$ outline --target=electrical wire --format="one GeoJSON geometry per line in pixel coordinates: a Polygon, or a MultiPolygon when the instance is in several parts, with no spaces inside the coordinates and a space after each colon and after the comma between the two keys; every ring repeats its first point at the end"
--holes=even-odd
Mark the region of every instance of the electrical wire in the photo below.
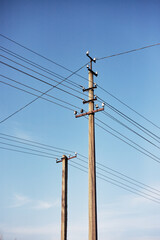
{"type": "MultiPolygon", "coordinates": [[[[0,56],[1,57],[2,57],[20,66],[27,69],[28,70],[29,70],[37,74],[50,80],[54,82],[59,83],[58,81],[54,80],[54,79],[49,77],[34,70],[21,64],[17,62],[12,60],[12,59],[5,57],[7,56],[1,55],[0,56]]],[[[62,83],[61,82],[61,86],[63,86],[70,89],[71,90],[76,91],[74,92],[79,93],[85,96],[88,96],[82,92],[81,92],[77,90],[72,87],[66,85],[62,83]]],[[[60,90],[59,87],[58,89],[60,90]]]]}
{"type": "MultiPolygon", "coordinates": [[[[145,198],[149,200],[157,203],[160,204],[160,199],[158,199],[151,195],[141,192],[138,190],[121,182],[114,179],[112,179],[98,172],[97,173],[97,178],[101,179],[112,184],[121,188],[128,191],[145,198]]],[[[75,162],[71,161],[73,163],[69,163],[69,165],[82,171],[86,173],[88,173],[88,171],[84,170],[85,169],[87,169],[86,167],[75,162]],[[78,167],[74,165],[74,164],[78,165],[78,167]],[[79,168],[81,167],[85,168],[83,170],[82,168],[79,168]]]]}
{"type": "Polygon", "coordinates": [[[19,140],[30,143],[37,144],[37,145],[47,147],[52,149],[61,150],[64,152],[69,153],[74,153],[74,151],[68,150],[63,148],[59,148],[51,145],[49,145],[35,141],[27,139],[22,138],[7,134],[0,132],[0,135],[7,137],[8,137],[19,140]]]}
{"type": "MultiPolygon", "coordinates": [[[[154,188],[148,185],[136,180],[136,179],[130,177],[125,174],[111,168],[105,165],[98,162],[96,162],[96,167],[99,166],[100,166],[114,173],[119,174],[115,176],[119,177],[117,176],[119,175],[126,178],[127,179],[128,179],[136,183],[141,185],[141,187],[144,187],[148,189],[148,188],[152,190],[150,191],[154,191],[154,194],[160,195],[160,190],[154,188]]],[[[88,161],[86,161],[78,157],[77,158],[77,159],[85,163],[86,164],[88,164],[88,161]]],[[[80,156],[80,155],[84,157],[82,158],[88,159],[87,157],[82,155],[78,153],[78,156],[80,156]]]]}
{"type": "MultiPolygon", "coordinates": [[[[70,71],[68,72],[72,73],[71,75],[75,74],[76,75],[82,78],[86,79],[86,78],[78,74],[77,75],[77,71],[75,72],[74,72],[58,63],[38,53],[27,47],[26,47],[23,45],[17,42],[6,36],[2,34],[0,34],[0,36],[10,41],[11,42],[12,42],[21,47],[29,51],[42,58],[60,67],[65,70],[70,71]]],[[[88,63],[85,64],[85,65],[86,66],[88,63]]]]}
{"type": "MultiPolygon", "coordinates": [[[[1,123],[5,122],[7,120],[21,111],[32,104],[33,103],[44,95],[46,94],[54,88],[55,87],[52,87],[50,88],[46,91],[44,92],[40,95],[36,97],[36,98],[29,102],[25,105],[11,114],[0,122],[1,123]]],[[[60,84],[76,73],[81,70],[81,69],[85,67],[85,65],[84,65],[78,69],[74,72],[64,79],[58,84],[56,86],[60,84]]]]}
{"type": "Polygon", "coordinates": [[[4,62],[0,61],[0,63],[5,65],[15,70],[28,76],[34,78],[34,79],[39,81],[52,87],[53,88],[55,88],[72,96],[77,98],[81,100],[83,100],[83,98],[79,97],[78,96],[63,89],[56,86],[60,84],[60,83],[59,81],[57,85],[54,85],[43,80],[33,75],[19,69],[4,62]]]}
{"type": "Polygon", "coordinates": [[[33,144],[26,142],[28,143],[20,141],[19,140],[11,139],[4,137],[2,137],[0,136],[1,139],[13,142],[18,143],[25,145],[34,147],[47,150],[53,152],[64,154],[64,151],[60,150],[62,151],[56,149],[52,149],[47,147],[41,146],[36,145],[32,143],[33,144]]]}
{"type": "MultiPolygon", "coordinates": [[[[97,177],[99,178],[104,177],[106,181],[111,183],[124,189],[128,191],[130,191],[130,189],[134,191],[133,193],[137,194],[143,197],[145,197],[145,198],[155,202],[160,203],[159,201],[160,199],[157,198],[149,194],[142,192],[141,192],[137,189],[130,186],[121,182],[109,177],[98,172],[98,176],[97,177]],[[118,186],[117,184],[118,182],[118,186]]],[[[53,159],[53,157],[39,154],[28,152],[23,151],[14,149],[6,148],[0,146],[0,149],[8,150],[22,153],[33,155],[49,158],[53,159]]],[[[72,161],[71,162],[73,163],[86,169],[87,169],[86,167],[80,164],[76,163],[72,161]]],[[[69,163],[69,165],[73,166],[75,165],[73,165],[69,163]]],[[[82,169],[78,167],[78,169],[79,169],[81,170],[82,169]]],[[[5,145],[9,145],[11,144],[7,144],[5,145]]],[[[89,171],[85,171],[86,173],[89,171]]]]}
{"type": "MultiPolygon", "coordinates": [[[[96,168],[107,173],[112,175],[113,176],[125,181],[129,183],[142,188],[146,190],[147,191],[151,192],[154,194],[160,195],[160,191],[152,187],[147,185],[128,176],[104,165],[97,162],[96,164],[96,168]],[[107,171],[105,170],[106,168],[107,170],[107,171]],[[100,166],[102,167],[99,167],[100,166]],[[110,171],[112,172],[109,172],[110,171]],[[118,176],[119,175],[121,176],[118,176]],[[124,177],[121,177],[122,176],[124,177]],[[152,190],[149,190],[150,189],[152,190]]],[[[16,137],[11,135],[0,133],[0,135],[4,136],[6,137],[0,137],[1,139],[11,141],[22,144],[28,145],[33,147],[37,147],[41,149],[43,149],[60,153],[63,152],[64,154],[64,151],[67,152],[73,153],[73,151],[68,150],[55,147],[37,142],[32,141],[21,138],[16,137]],[[10,137],[11,139],[7,138],[10,137]],[[17,139],[19,140],[14,140],[17,139]],[[26,142],[21,142],[24,141],[26,142]],[[58,148],[58,152],[57,150],[58,148]],[[22,141],[19,141],[20,140],[22,141]],[[38,145],[35,145],[36,144],[38,145]],[[44,146],[46,147],[43,147],[44,146]],[[62,151],[59,151],[60,150],[62,151]]],[[[77,160],[79,160],[85,163],[86,164],[88,164],[88,162],[78,157],[77,156],[77,160]]],[[[83,158],[88,159],[87,157],[83,155],[78,153],[78,156],[82,156],[83,158]]],[[[14,146],[16,145],[12,145],[10,146],[14,146]]]]}
{"type": "Polygon", "coordinates": [[[116,118],[109,114],[105,112],[103,112],[103,114],[113,120],[121,125],[135,134],[143,139],[157,148],[160,149],[160,147],[159,147],[155,144],[140,134],[132,129],[132,128],[129,127],[125,124],[120,121],[116,118]]]}
{"type": "Polygon", "coordinates": [[[42,151],[37,150],[29,148],[16,145],[2,142],[0,142],[0,144],[6,145],[9,146],[18,148],[31,151],[40,153],[54,157],[59,157],[59,155],[56,155],[42,151]]]}
{"type": "Polygon", "coordinates": [[[160,43],[157,43],[149,45],[134,49],[122,52],[114,54],[111,55],[98,58],[96,58],[97,61],[105,59],[114,57],[126,54],[138,51],[142,50],[156,46],[160,45],[160,43]]]}
{"type": "MultiPolygon", "coordinates": [[[[120,184],[126,187],[133,189],[135,191],[139,192],[141,191],[124,183],[112,178],[105,175],[99,172],[97,172],[97,174],[108,179],[112,181],[120,184]]],[[[85,167],[85,166],[74,161],[71,160],[69,161],[75,164],[88,170],[88,167],[85,167]]],[[[160,199],[147,193],[142,193],[146,196],[151,197],[156,200],[159,201],[160,204],[160,199]]],[[[128,180],[127,183],[129,183],[128,180]]]]}
{"type": "Polygon", "coordinates": [[[138,151],[147,156],[157,162],[160,163],[160,161],[159,162],[160,158],[148,151],[149,151],[137,144],[137,143],[133,141],[116,130],[110,127],[111,127],[99,119],[96,118],[96,120],[97,120],[104,125],[107,126],[108,128],[117,133],[118,135],[120,135],[121,137],[118,136],[100,125],[100,124],[97,123],[96,124],[99,127],[105,131],[138,151]],[[129,143],[130,142],[133,143],[134,145],[131,144],[129,143]],[[121,137],[125,138],[126,140],[123,139],[121,137]],[[129,142],[125,141],[128,140],[129,142]],[[136,145],[137,147],[133,146],[136,145]],[[139,147],[139,148],[136,148],[139,147]],[[144,150],[144,151],[141,151],[144,150]],[[141,150],[141,149],[143,149],[141,150]],[[140,148],[140,149],[139,149],[140,148]],[[147,152],[147,153],[146,153],[147,152]]]}
{"type": "MultiPolygon", "coordinates": [[[[97,163],[96,164],[96,169],[100,170],[115,177],[120,179],[128,183],[136,186],[137,187],[143,188],[145,190],[153,194],[155,194],[159,196],[160,196],[160,191],[156,189],[156,190],[149,186],[144,184],[132,179],[127,176],[120,173],[118,173],[119,175],[118,174],[117,176],[117,171],[112,170],[112,172],[109,172],[107,167],[101,164],[97,163]],[[105,168],[108,170],[103,169],[105,168]],[[100,165],[101,167],[98,166],[100,165]],[[112,173],[113,172],[115,173],[112,173]]],[[[87,164],[88,164],[88,162],[81,159],[82,158],[77,157],[77,159],[87,164]]]]}
{"type": "MultiPolygon", "coordinates": [[[[152,134],[152,138],[155,140],[154,136],[155,137],[158,139],[160,139],[160,137],[146,128],[144,127],[140,124],[128,116],[122,112],[120,111],[116,108],[109,104],[105,101],[99,97],[98,98],[105,103],[105,105],[113,111],[126,120],[146,134],[151,137],[152,134]]],[[[100,102],[99,99],[98,101],[100,102]]]]}
{"type": "Polygon", "coordinates": [[[19,150],[12,149],[3,147],[0,147],[0,149],[12,151],[16,152],[23,153],[35,156],[45,157],[46,158],[53,159],[53,157],[48,156],[34,153],[27,152],[19,150]]]}
{"type": "MultiPolygon", "coordinates": [[[[45,72],[46,73],[50,74],[50,75],[55,77],[61,80],[62,80],[66,77],[63,77],[63,76],[52,71],[51,70],[44,67],[26,58],[25,58],[18,54],[12,51],[11,51],[8,49],[1,46],[0,45],[0,50],[20,60],[28,64],[29,64],[34,67],[39,69],[40,70],[45,72]]],[[[69,79],[64,82],[67,82],[69,84],[73,85],[78,88],[82,88],[82,86],[69,79]]]]}
{"type": "MultiPolygon", "coordinates": [[[[4,84],[16,89],[31,95],[34,96],[38,97],[40,95],[35,94],[21,88],[15,86],[11,84],[1,81],[0,82],[0,83],[4,84]]],[[[73,112],[75,110],[68,107],[53,101],[43,97],[40,98],[54,104],[69,110],[73,112]]],[[[12,114],[12,115],[16,115],[14,114],[22,110],[26,107],[26,105],[24,106],[12,114]]],[[[0,121],[0,123],[2,123],[7,120],[7,119],[11,117],[11,115],[10,115],[4,119],[0,121]]],[[[36,99],[32,100],[32,103],[34,100],[36,99]]]]}
{"type": "Polygon", "coordinates": [[[159,129],[160,129],[160,127],[156,124],[154,123],[143,115],[138,112],[129,106],[129,105],[122,101],[114,95],[109,92],[99,85],[97,86],[109,95],[115,99],[123,105],[125,106],[132,111],[142,118],[144,119],[155,127],[159,129]]]}
{"type": "MultiPolygon", "coordinates": [[[[148,133],[148,131],[151,132],[149,130],[147,131],[144,130],[133,122],[129,120],[129,119],[122,115],[117,112],[116,113],[118,114],[130,123],[139,129],[147,135],[159,143],[160,143],[160,141],[159,141],[154,137],[152,136],[156,134],[151,133],[153,134],[152,135],[148,133]]],[[[114,117],[110,114],[108,112],[104,111],[104,114],[110,118],[111,118],[116,121],[117,121],[115,117],[114,117]]],[[[157,138],[159,139],[158,135],[157,138]]],[[[119,123],[119,120],[118,121],[119,123]]]]}
{"type": "MultiPolygon", "coordinates": [[[[22,83],[10,78],[0,74],[1,77],[8,79],[8,80],[23,86],[30,89],[35,91],[39,93],[43,93],[43,92],[28,85],[22,83]]],[[[71,106],[75,108],[82,109],[74,105],[63,100],[53,96],[49,94],[46,94],[44,95],[57,100],[71,106]]],[[[24,90],[22,89],[18,89],[22,91],[24,90]]],[[[3,82],[4,84],[6,83],[4,82],[3,82]]],[[[11,86],[14,87],[14,85],[11,86]]]]}

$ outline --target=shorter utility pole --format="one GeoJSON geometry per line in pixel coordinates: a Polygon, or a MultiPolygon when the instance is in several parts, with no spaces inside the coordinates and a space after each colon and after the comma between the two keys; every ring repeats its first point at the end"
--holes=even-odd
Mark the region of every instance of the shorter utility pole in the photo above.
{"type": "Polygon", "coordinates": [[[62,156],[61,160],[56,159],[56,163],[58,163],[62,162],[62,190],[61,207],[61,240],[67,240],[67,200],[68,184],[68,160],[69,160],[76,157],[77,155],[76,153],[75,156],[69,157],[69,158],[65,155],[62,156]]]}

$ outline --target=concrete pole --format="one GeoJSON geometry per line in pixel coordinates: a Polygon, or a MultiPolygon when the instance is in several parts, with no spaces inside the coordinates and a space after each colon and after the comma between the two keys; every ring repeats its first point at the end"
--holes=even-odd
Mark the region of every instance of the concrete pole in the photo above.
{"type": "MultiPolygon", "coordinates": [[[[95,128],[94,117],[94,113],[89,115],[89,173],[89,199],[89,240],[96,240],[98,239],[97,234],[97,209],[96,190],[96,172],[95,153],[95,128]]],[[[93,79],[93,72],[91,71],[89,71],[89,100],[94,99],[93,79]]],[[[94,101],[90,101],[89,104],[89,111],[93,111],[94,109],[94,101]]],[[[92,71],[92,59],[90,62],[90,68],[92,71]]]]}
{"type": "Polygon", "coordinates": [[[61,240],[67,240],[67,193],[68,177],[68,158],[64,155],[63,154],[62,163],[62,196],[61,205],[62,203],[61,210],[61,240]]]}

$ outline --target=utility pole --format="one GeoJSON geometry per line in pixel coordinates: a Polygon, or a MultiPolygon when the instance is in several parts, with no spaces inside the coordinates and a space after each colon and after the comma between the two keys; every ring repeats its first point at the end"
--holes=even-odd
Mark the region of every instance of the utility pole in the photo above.
{"type": "Polygon", "coordinates": [[[88,170],[88,183],[89,191],[88,189],[89,199],[88,201],[89,205],[89,240],[97,240],[98,238],[97,223],[97,208],[96,187],[96,168],[95,147],[95,124],[94,115],[96,112],[103,111],[104,109],[104,104],[102,105],[103,107],[98,109],[98,105],[96,110],[94,110],[94,103],[97,99],[97,98],[94,94],[94,89],[98,87],[95,83],[94,85],[93,76],[94,74],[97,78],[97,72],[95,73],[92,69],[92,62],[96,62],[95,58],[90,57],[89,52],[85,53],[90,59],[90,66],[91,67],[87,66],[89,74],[89,85],[87,89],[86,90],[83,86],[83,92],[88,91],[88,95],[89,95],[88,101],[83,100],[83,104],[89,103],[89,111],[84,113],[83,114],[83,109],[81,110],[81,114],[77,115],[77,112],[75,111],[76,118],[87,115],[89,116],[89,147],[88,170]]]}
{"type": "Polygon", "coordinates": [[[62,162],[62,190],[61,207],[61,240],[67,240],[67,200],[68,184],[68,160],[69,160],[76,157],[77,155],[75,152],[75,156],[69,157],[69,158],[65,155],[62,156],[61,160],[56,159],[56,163],[58,163],[62,162]]]}

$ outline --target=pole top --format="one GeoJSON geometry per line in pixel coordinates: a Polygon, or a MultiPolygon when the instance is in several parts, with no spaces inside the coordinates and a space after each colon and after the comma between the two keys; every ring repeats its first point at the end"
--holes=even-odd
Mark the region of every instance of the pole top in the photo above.
{"type": "Polygon", "coordinates": [[[92,61],[96,63],[96,58],[92,58],[89,54],[89,51],[87,51],[86,54],[90,59],[92,61]]]}

